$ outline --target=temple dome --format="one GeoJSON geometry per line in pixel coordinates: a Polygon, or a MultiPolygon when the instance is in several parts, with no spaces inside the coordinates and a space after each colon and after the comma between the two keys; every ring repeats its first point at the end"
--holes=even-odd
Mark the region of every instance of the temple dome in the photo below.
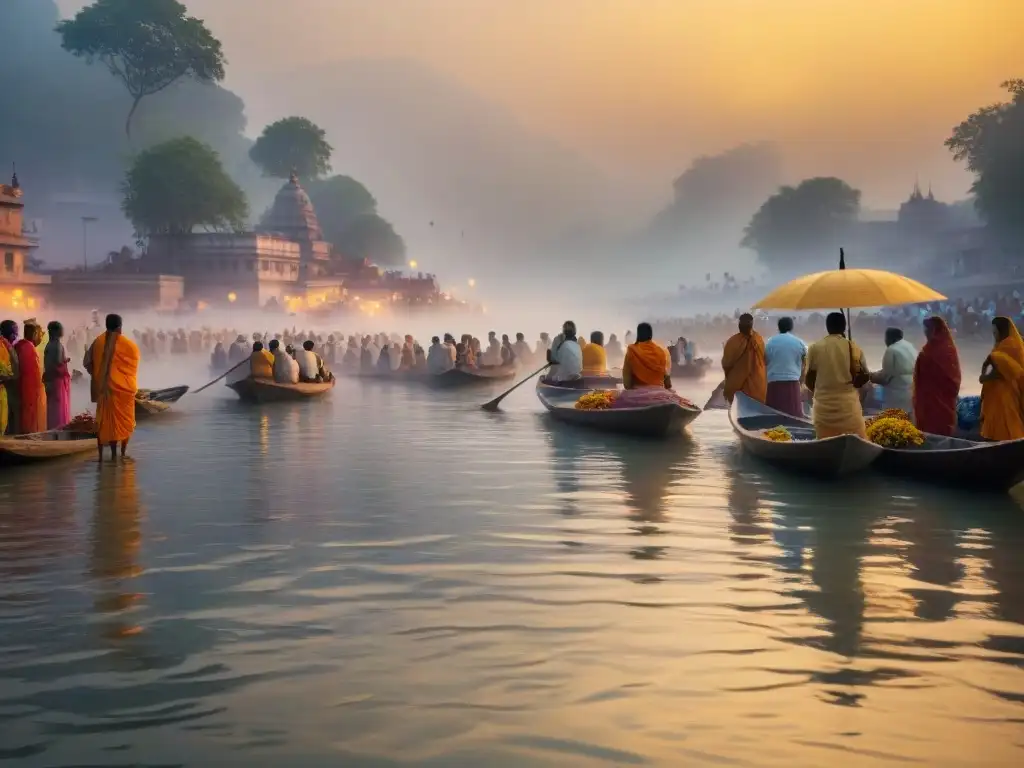
{"type": "Polygon", "coordinates": [[[263,217],[259,229],[263,233],[280,235],[294,241],[305,242],[323,240],[323,234],[315,210],[307,193],[300,184],[297,175],[293,173],[286,184],[279,190],[271,207],[263,217]]]}

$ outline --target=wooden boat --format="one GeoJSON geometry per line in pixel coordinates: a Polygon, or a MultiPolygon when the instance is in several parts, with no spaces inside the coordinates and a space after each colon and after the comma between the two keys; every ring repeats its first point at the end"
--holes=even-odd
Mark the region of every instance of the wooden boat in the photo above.
{"type": "Polygon", "coordinates": [[[671,372],[671,378],[683,378],[698,379],[703,377],[710,369],[713,361],[709,358],[699,358],[686,365],[673,365],[671,372]]]}
{"type": "Polygon", "coordinates": [[[39,462],[77,455],[98,449],[95,435],[82,432],[72,432],[60,430],[53,430],[46,432],[0,438],[0,465],[12,465],[39,462]]]}
{"type": "Polygon", "coordinates": [[[177,401],[188,392],[189,386],[181,386],[158,390],[143,391],[144,398],[135,397],[135,412],[137,420],[143,419],[162,414],[169,410],[171,405],[177,401]]]}
{"type": "Polygon", "coordinates": [[[514,364],[499,366],[479,368],[454,368],[440,374],[427,374],[423,380],[430,386],[436,388],[449,389],[488,385],[500,382],[507,382],[515,377],[517,370],[514,364]]]}
{"type": "Polygon", "coordinates": [[[678,434],[701,414],[700,408],[690,408],[674,403],[667,403],[634,408],[622,408],[595,410],[580,410],[575,408],[575,403],[587,390],[562,388],[537,382],[537,396],[554,419],[566,423],[607,432],[645,437],[665,437],[672,434],[678,434]]]}
{"type": "Polygon", "coordinates": [[[883,448],[855,435],[844,435],[820,440],[815,439],[813,425],[809,422],[772,409],[738,392],[729,410],[729,419],[745,451],[765,461],[786,470],[828,478],[838,478],[866,469],[882,456],[883,448]],[[761,431],[778,426],[786,427],[795,438],[790,442],[774,442],[760,435],[761,431]]]}
{"type": "Polygon", "coordinates": [[[978,442],[957,438],[926,434],[924,445],[902,449],[884,448],[876,466],[887,473],[937,484],[1003,493],[1024,480],[1024,439],[999,442],[978,442]]]}
{"type": "Polygon", "coordinates": [[[329,382],[315,383],[282,384],[270,380],[249,378],[227,384],[244,402],[261,403],[302,400],[323,395],[330,391],[335,386],[335,379],[329,382]]]}

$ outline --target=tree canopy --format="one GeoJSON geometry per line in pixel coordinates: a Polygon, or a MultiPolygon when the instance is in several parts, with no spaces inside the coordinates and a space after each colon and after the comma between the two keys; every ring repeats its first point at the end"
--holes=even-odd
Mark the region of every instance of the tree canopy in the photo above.
{"type": "Polygon", "coordinates": [[[218,154],[208,146],[191,137],[180,137],[142,151],[133,161],[124,180],[122,209],[133,225],[140,238],[155,234],[188,234],[199,228],[217,231],[243,231],[248,213],[248,205],[244,193],[223,169],[218,154]]]}
{"type": "Polygon", "coordinates": [[[339,238],[333,241],[334,248],[339,250],[342,258],[351,259],[365,259],[380,266],[399,266],[404,264],[406,252],[404,240],[394,229],[390,223],[375,213],[367,213],[357,217],[340,233],[339,238]]]}
{"type": "Polygon", "coordinates": [[[293,172],[306,181],[316,179],[331,171],[330,160],[333,149],[326,139],[326,132],[305,117],[292,116],[278,121],[267,126],[250,150],[250,156],[253,162],[262,169],[265,175],[276,178],[288,178],[293,172]]]}
{"type": "Polygon", "coordinates": [[[954,128],[952,134],[945,142],[957,161],[966,161],[967,168],[974,173],[976,178],[972,188],[978,212],[1004,242],[1024,242],[1024,79],[1014,79],[1002,83],[1002,87],[1011,95],[1010,101],[991,105],[979,109],[954,128]]]}
{"type": "Polygon", "coordinates": [[[73,18],[59,22],[56,27],[65,50],[90,62],[101,61],[115,77],[119,78],[133,99],[125,124],[125,133],[130,136],[132,119],[142,99],[162,91],[183,78],[190,77],[204,83],[220,82],[225,76],[225,62],[220,41],[216,39],[201,20],[186,16],[186,7],[176,0],[98,0],[84,8],[73,18]]]}
{"type": "Polygon", "coordinates": [[[333,243],[342,242],[345,231],[352,222],[360,216],[377,213],[377,201],[364,185],[352,177],[341,175],[337,175],[326,179],[318,180],[306,185],[306,189],[315,208],[326,240],[333,243]]]}
{"type": "Polygon", "coordinates": [[[820,259],[842,244],[858,217],[861,193],[840,179],[832,177],[819,177],[805,180],[795,187],[785,185],[765,201],[745,229],[741,245],[757,252],[759,258],[769,266],[778,267],[801,264],[820,259]]]}

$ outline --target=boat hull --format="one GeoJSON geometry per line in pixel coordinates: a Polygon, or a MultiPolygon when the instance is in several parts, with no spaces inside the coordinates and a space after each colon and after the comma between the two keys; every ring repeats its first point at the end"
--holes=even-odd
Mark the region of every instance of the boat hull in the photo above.
{"type": "Polygon", "coordinates": [[[492,385],[496,383],[507,382],[515,378],[516,374],[516,369],[514,365],[489,368],[466,369],[460,368],[454,368],[440,374],[428,375],[423,379],[429,386],[439,389],[452,389],[492,385]]]}
{"type": "Polygon", "coordinates": [[[0,438],[0,465],[6,466],[33,463],[70,457],[97,450],[97,441],[94,435],[55,430],[47,432],[21,436],[0,438]]]}
{"type": "Polygon", "coordinates": [[[787,471],[829,479],[844,477],[866,470],[882,456],[882,448],[856,435],[845,435],[819,440],[813,438],[813,424],[774,410],[738,392],[729,411],[730,422],[744,450],[757,458],[787,471]],[[777,426],[785,426],[799,439],[789,442],[775,442],[761,436],[759,432],[777,426]]]}
{"type": "Polygon", "coordinates": [[[327,394],[334,386],[335,382],[287,384],[282,384],[271,381],[248,378],[243,380],[227,384],[228,388],[235,392],[243,402],[256,403],[299,401],[321,396],[327,394]]]}
{"type": "Polygon", "coordinates": [[[1024,480],[1024,439],[1004,442],[983,443],[960,439],[926,435],[925,445],[916,448],[900,449],[884,449],[877,464],[878,468],[889,474],[946,486],[997,492],[1005,492],[1024,480]]]}
{"type": "Polygon", "coordinates": [[[691,409],[674,403],[666,403],[636,408],[620,408],[593,410],[575,409],[575,401],[588,390],[573,390],[538,383],[537,388],[538,397],[551,416],[555,420],[576,426],[610,433],[652,438],[662,438],[680,433],[700,415],[701,411],[695,408],[691,409]]]}

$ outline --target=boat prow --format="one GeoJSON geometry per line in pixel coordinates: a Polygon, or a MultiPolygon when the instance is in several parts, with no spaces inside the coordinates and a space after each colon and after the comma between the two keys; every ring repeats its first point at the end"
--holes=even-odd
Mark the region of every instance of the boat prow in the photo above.
{"type": "Polygon", "coordinates": [[[328,382],[311,383],[285,384],[263,379],[255,379],[250,377],[236,382],[227,383],[227,387],[236,393],[243,402],[261,403],[304,400],[324,395],[330,391],[335,386],[335,379],[328,382]]]}
{"type": "Polygon", "coordinates": [[[553,418],[561,422],[611,433],[658,438],[681,433],[683,429],[695,420],[703,412],[697,407],[690,408],[673,402],[661,403],[639,407],[584,410],[575,408],[576,401],[589,390],[557,387],[538,382],[537,387],[538,398],[553,418]]]}
{"type": "Polygon", "coordinates": [[[171,404],[175,403],[188,392],[189,388],[186,384],[181,386],[144,392],[144,398],[137,397],[135,401],[135,412],[137,421],[166,413],[170,408],[171,404]]]}
{"type": "Polygon", "coordinates": [[[96,450],[97,444],[95,435],[85,433],[60,430],[52,430],[46,432],[0,438],[0,465],[9,465],[31,463],[73,456],[96,450]]]}
{"type": "Polygon", "coordinates": [[[789,471],[826,478],[839,478],[865,470],[881,457],[883,451],[881,447],[856,435],[845,435],[817,440],[811,422],[772,409],[738,392],[729,410],[729,420],[745,451],[762,460],[789,471]],[[778,426],[787,427],[794,439],[788,442],[777,442],[765,438],[760,432],[778,426]]]}

